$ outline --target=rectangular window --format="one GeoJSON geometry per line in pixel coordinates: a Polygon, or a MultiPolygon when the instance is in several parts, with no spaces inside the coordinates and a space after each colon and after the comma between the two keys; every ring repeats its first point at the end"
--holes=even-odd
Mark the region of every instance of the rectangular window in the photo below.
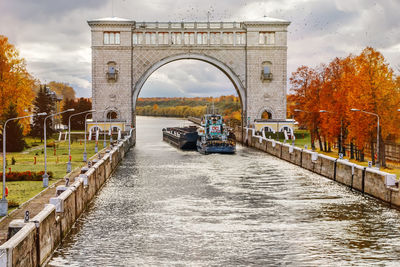
{"type": "Polygon", "coordinates": [[[193,33],[189,33],[190,44],[193,45],[195,44],[195,34],[193,33]]]}
{"type": "Polygon", "coordinates": [[[136,45],[139,43],[138,40],[138,34],[137,33],[133,33],[132,36],[132,42],[135,46],[136,45]]]}
{"type": "Polygon", "coordinates": [[[104,32],[104,44],[120,44],[120,33],[118,32],[104,32]]]}
{"type": "Polygon", "coordinates": [[[182,34],[179,32],[173,32],[175,33],[171,33],[171,44],[181,45],[182,43],[182,34]]]}
{"type": "Polygon", "coordinates": [[[220,33],[218,32],[213,32],[211,33],[210,34],[210,44],[215,45],[220,44],[220,33]]]}
{"type": "Polygon", "coordinates": [[[206,45],[208,42],[207,43],[208,39],[207,41],[208,37],[208,34],[204,32],[200,32],[202,33],[197,33],[197,44],[202,44],[206,45]]]}
{"type": "Polygon", "coordinates": [[[169,36],[168,32],[159,32],[158,35],[159,37],[158,44],[164,45],[168,45],[169,44],[168,40],[168,36],[169,36]]]}
{"type": "Polygon", "coordinates": [[[233,33],[229,32],[224,32],[223,35],[223,44],[233,44],[233,33]]]}
{"type": "Polygon", "coordinates": [[[245,43],[245,33],[236,33],[236,45],[244,45],[245,43]]]}
{"type": "Polygon", "coordinates": [[[109,44],[109,33],[104,33],[104,44],[109,44]]]}
{"type": "Polygon", "coordinates": [[[184,36],[184,44],[189,44],[189,33],[186,33],[185,31],[184,36]]]}
{"type": "Polygon", "coordinates": [[[155,33],[151,33],[150,37],[151,35],[151,44],[154,45],[156,44],[156,34],[155,33]]]}
{"type": "Polygon", "coordinates": [[[271,45],[275,44],[275,33],[271,32],[273,33],[267,33],[267,44],[271,45]]]}
{"type": "Polygon", "coordinates": [[[185,44],[189,44],[191,45],[195,44],[195,34],[192,32],[185,32],[184,35],[184,42],[185,44]]]}
{"type": "Polygon", "coordinates": [[[145,35],[145,42],[146,44],[150,44],[151,42],[151,33],[146,32],[145,35]]]}
{"type": "Polygon", "coordinates": [[[275,33],[273,32],[260,32],[259,35],[259,44],[262,44],[271,45],[275,44],[275,33]]]}

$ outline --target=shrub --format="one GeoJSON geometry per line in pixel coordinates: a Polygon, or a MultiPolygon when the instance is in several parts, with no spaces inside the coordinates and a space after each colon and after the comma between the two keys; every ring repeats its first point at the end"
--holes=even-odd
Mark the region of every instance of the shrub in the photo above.
{"type": "Polygon", "coordinates": [[[12,157],[11,165],[15,165],[16,161],[14,157],[12,157]]]}
{"type": "MultiPolygon", "coordinates": [[[[26,172],[10,172],[6,173],[6,181],[42,181],[42,177],[44,173],[44,171],[36,172],[24,171],[26,172]]],[[[53,177],[53,173],[52,172],[48,172],[49,178],[51,178],[53,177]]],[[[2,175],[2,173],[0,173],[1,177],[2,175]]]]}
{"type": "Polygon", "coordinates": [[[17,201],[13,200],[8,200],[8,208],[14,208],[19,207],[19,203],[17,201]]]}
{"type": "Polygon", "coordinates": [[[54,147],[55,146],[55,142],[53,141],[54,142],[47,143],[46,147],[47,146],[48,147],[54,147]]]}

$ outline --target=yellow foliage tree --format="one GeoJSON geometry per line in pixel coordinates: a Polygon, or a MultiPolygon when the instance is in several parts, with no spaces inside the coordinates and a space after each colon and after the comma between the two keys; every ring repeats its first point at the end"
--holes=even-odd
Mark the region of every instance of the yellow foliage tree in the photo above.
{"type": "MultiPolygon", "coordinates": [[[[9,43],[7,37],[0,35],[0,118],[3,117],[4,112],[11,103],[15,104],[18,115],[22,116],[27,114],[25,110],[30,108],[34,97],[34,93],[33,88],[36,82],[31,75],[27,72],[26,67],[25,60],[19,57],[19,53],[13,45],[9,43]]],[[[23,124],[25,135],[29,130],[29,120],[22,120],[21,123],[23,124]]]]}

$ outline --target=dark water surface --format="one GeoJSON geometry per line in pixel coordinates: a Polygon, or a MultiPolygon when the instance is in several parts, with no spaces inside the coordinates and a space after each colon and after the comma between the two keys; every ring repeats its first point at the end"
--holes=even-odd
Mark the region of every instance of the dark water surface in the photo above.
{"type": "Polygon", "coordinates": [[[237,155],[201,155],[196,152],[182,152],[162,141],[161,128],[168,126],[179,126],[183,121],[174,119],[138,117],[137,146],[132,149],[112,177],[98,195],[87,212],[81,217],[70,235],[56,252],[50,262],[50,266],[128,266],[141,265],[164,266],[168,265],[189,266],[329,266],[400,266],[400,212],[390,208],[378,201],[364,196],[334,182],[258,151],[238,146],[237,155]]]}

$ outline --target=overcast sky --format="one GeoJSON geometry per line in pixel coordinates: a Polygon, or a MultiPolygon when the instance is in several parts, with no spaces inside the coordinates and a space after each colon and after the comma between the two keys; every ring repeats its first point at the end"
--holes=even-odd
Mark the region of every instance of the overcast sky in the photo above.
{"type": "MultiPolygon", "coordinates": [[[[346,56],[350,53],[357,54],[366,46],[371,46],[381,51],[393,68],[400,66],[400,0],[266,0],[262,1],[240,0],[142,0],[114,0],[114,13],[111,0],[0,0],[0,34],[7,36],[10,42],[16,45],[22,57],[26,59],[29,71],[43,82],[56,81],[69,83],[77,92],[78,96],[91,97],[91,66],[90,29],[86,21],[90,19],[114,16],[141,21],[207,21],[207,11],[211,12],[210,21],[235,21],[252,20],[266,16],[292,21],[288,34],[288,77],[300,65],[316,66],[333,58],[346,56]]],[[[164,66],[154,73],[145,84],[139,96],[208,96],[234,93],[233,87],[228,79],[219,71],[209,64],[196,61],[178,61],[164,66]]]]}

